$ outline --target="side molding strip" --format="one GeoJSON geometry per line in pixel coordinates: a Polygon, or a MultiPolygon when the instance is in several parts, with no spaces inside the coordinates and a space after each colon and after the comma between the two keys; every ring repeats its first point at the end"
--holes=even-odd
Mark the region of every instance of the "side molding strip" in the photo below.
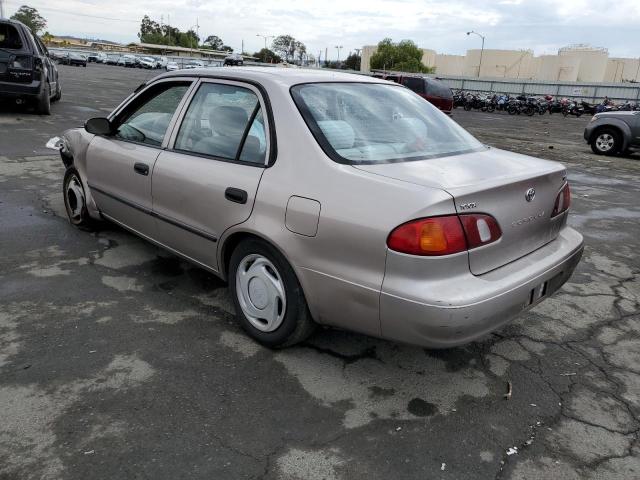
{"type": "Polygon", "coordinates": [[[110,198],[158,219],[194,234],[209,240],[213,242],[217,242],[217,237],[201,230],[179,221],[158,213],[148,208],[127,200],[121,197],[108,192],[89,183],[90,188],[110,198]]]}

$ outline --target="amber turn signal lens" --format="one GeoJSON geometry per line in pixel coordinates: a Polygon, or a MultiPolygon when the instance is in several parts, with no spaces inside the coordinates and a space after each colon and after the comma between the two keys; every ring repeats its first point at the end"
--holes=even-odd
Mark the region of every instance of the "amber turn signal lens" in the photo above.
{"type": "Polygon", "coordinates": [[[433,256],[446,255],[461,252],[467,250],[467,244],[460,220],[456,215],[451,216],[433,217],[415,220],[401,225],[392,231],[387,240],[387,244],[390,249],[403,253],[426,256],[433,256]]]}

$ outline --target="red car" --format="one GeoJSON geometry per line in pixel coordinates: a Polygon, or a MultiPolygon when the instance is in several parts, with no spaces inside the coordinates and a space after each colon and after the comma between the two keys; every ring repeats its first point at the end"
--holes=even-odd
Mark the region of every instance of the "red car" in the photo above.
{"type": "Polygon", "coordinates": [[[451,89],[441,81],[428,77],[417,75],[378,74],[372,75],[377,78],[381,78],[401,84],[405,86],[427,100],[445,113],[450,114],[453,107],[453,95],[451,89]]]}

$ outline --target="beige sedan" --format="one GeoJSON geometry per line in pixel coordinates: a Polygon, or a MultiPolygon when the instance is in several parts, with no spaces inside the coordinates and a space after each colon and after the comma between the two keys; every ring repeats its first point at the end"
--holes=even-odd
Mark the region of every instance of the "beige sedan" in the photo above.
{"type": "Polygon", "coordinates": [[[486,147],[422,98],[402,86],[363,76],[320,71],[267,68],[229,68],[167,72],[140,87],[106,118],[93,118],[82,128],[67,131],[59,144],[65,167],[64,200],[71,223],[87,229],[100,218],[111,221],[229,281],[239,323],[255,340],[274,348],[305,340],[317,324],[336,326],[379,337],[433,347],[447,347],[469,342],[495,329],[552,294],[570,277],[583,252],[582,236],[567,225],[570,194],[565,168],[560,164],[486,147]]]}

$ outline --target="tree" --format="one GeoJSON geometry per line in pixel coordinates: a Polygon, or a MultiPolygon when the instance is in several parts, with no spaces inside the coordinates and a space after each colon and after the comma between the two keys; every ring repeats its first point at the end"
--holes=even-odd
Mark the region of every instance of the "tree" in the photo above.
{"type": "Polygon", "coordinates": [[[306,45],[289,35],[280,35],[273,40],[271,49],[277,53],[287,61],[292,61],[297,60],[301,62],[306,52],[306,45]]]}
{"type": "Polygon", "coordinates": [[[33,33],[37,34],[41,30],[45,28],[47,24],[46,20],[40,15],[37,9],[24,5],[19,8],[15,14],[11,16],[11,19],[19,21],[23,23],[32,30],[33,33]]]}
{"type": "Polygon", "coordinates": [[[219,37],[215,35],[210,35],[203,41],[204,45],[209,45],[212,49],[217,50],[221,50],[224,45],[224,44],[223,40],[219,37]]]}
{"type": "Polygon", "coordinates": [[[407,72],[426,73],[434,73],[436,68],[424,66],[421,61],[422,57],[422,51],[412,40],[403,40],[398,43],[394,43],[390,38],[386,38],[378,43],[376,52],[371,56],[370,63],[372,69],[383,69],[407,72]]]}
{"type": "Polygon", "coordinates": [[[41,35],[41,39],[45,45],[51,43],[54,38],[54,36],[47,31],[45,33],[41,35]]]}
{"type": "Polygon", "coordinates": [[[255,57],[261,62],[270,63],[281,63],[281,57],[271,50],[267,48],[263,48],[258,52],[256,52],[252,55],[255,57]]]}
{"type": "Polygon", "coordinates": [[[353,54],[349,54],[347,58],[344,60],[344,67],[347,69],[360,71],[361,60],[361,57],[354,53],[353,54]]]}

